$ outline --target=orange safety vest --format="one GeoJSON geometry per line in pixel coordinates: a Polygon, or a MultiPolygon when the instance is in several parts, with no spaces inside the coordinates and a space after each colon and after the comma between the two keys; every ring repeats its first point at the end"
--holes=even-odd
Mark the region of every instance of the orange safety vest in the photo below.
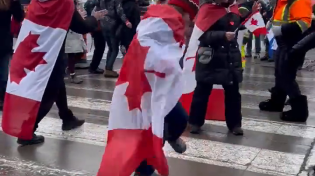
{"type": "Polygon", "coordinates": [[[283,24],[296,22],[300,27],[302,31],[303,32],[304,32],[311,26],[312,16],[312,11],[311,0],[278,0],[275,8],[274,9],[273,19],[272,24],[275,26],[280,26],[283,24]]]}

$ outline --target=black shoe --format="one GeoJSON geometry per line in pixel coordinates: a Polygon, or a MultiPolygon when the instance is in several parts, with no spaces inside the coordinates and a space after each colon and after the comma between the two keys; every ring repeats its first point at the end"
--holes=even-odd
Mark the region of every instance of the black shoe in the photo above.
{"type": "Polygon", "coordinates": [[[75,73],[70,73],[70,82],[74,84],[80,84],[84,81],[83,80],[77,77],[75,73]]]}
{"type": "Polygon", "coordinates": [[[271,99],[269,99],[259,103],[259,106],[260,110],[264,111],[275,112],[282,112],[283,110],[286,99],[286,95],[285,94],[281,92],[277,92],[273,87],[271,90],[269,90],[271,93],[271,99]]]}
{"type": "Polygon", "coordinates": [[[234,127],[236,128],[230,129],[230,131],[231,133],[237,136],[242,136],[244,133],[241,127],[234,127]]]}
{"type": "Polygon", "coordinates": [[[184,141],[180,138],[176,139],[178,140],[172,141],[168,141],[168,142],[175,151],[176,152],[181,154],[185,152],[187,148],[187,147],[184,141]]]}
{"type": "Polygon", "coordinates": [[[285,121],[294,122],[306,122],[307,119],[309,115],[307,99],[307,97],[303,95],[300,96],[295,98],[291,98],[290,100],[291,110],[287,111],[282,113],[281,118],[281,120],[285,121]]]}
{"type": "Polygon", "coordinates": [[[269,57],[268,62],[274,62],[274,59],[270,59],[269,57]]]}
{"type": "Polygon", "coordinates": [[[261,61],[265,61],[269,60],[269,58],[266,54],[264,57],[260,58],[261,61]]]}
{"type": "Polygon", "coordinates": [[[70,121],[66,122],[63,122],[62,126],[62,130],[65,131],[67,131],[75,129],[81,126],[85,123],[85,120],[80,120],[75,117],[74,118],[74,119],[70,121]]]}
{"type": "Polygon", "coordinates": [[[17,143],[24,146],[27,145],[33,145],[43,143],[45,139],[44,138],[43,136],[39,135],[33,134],[33,138],[29,140],[19,139],[18,138],[17,143]]]}
{"type": "Polygon", "coordinates": [[[202,130],[201,131],[201,127],[194,125],[190,125],[191,131],[190,129],[190,133],[195,134],[200,134],[202,130]]]}
{"type": "Polygon", "coordinates": [[[103,74],[104,72],[104,70],[99,68],[95,69],[97,70],[93,70],[89,69],[89,73],[92,74],[103,74]]]}

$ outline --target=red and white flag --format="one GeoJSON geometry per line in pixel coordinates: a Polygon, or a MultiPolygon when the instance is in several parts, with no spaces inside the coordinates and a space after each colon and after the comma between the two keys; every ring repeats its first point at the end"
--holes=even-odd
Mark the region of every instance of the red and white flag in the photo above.
{"type": "Polygon", "coordinates": [[[262,35],[266,35],[267,33],[267,29],[262,16],[259,11],[257,11],[249,16],[242,24],[251,32],[256,36],[262,35]]]}
{"type": "Polygon", "coordinates": [[[179,61],[183,54],[183,50],[181,44],[184,40],[184,25],[181,15],[170,6],[160,5],[151,5],[137,28],[137,32],[126,54],[114,92],[112,100],[109,118],[109,127],[107,144],[99,171],[97,176],[130,176],[136,169],[142,161],[147,160],[148,164],[153,166],[162,175],[168,175],[168,165],[162,148],[163,144],[164,118],[174,107],[182,94],[182,70],[179,64],[179,61]]]}
{"type": "MultiPolygon", "coordinates": [[[[231,5],[228,9],[222,6],[216,5],[208,3],[201,6],[197,15],[195,19],[195,24],[184,59],[184,66],[183,70],[184,78],[184,91],[180,101],[185,109],[189,112],[194,92],[196,85],[195,73],[196,61],[196,55],[199,45],[199,39],[205,31],[206,31],[216,22],[221,18],[228,13],[233,13],[238,14],[238,8],[236,4],[231,5]]],[[[208,104],[207,111],[206,119],[219,120],[224,120],[225,117],[224,112],[224,93],[223,89],[221,85],[214,85],[214,88],[209,99],[210,100],[208,104]]]]}
{"type": "Polygon", "coordinates": [[[10,68],[5,98],[2,120],[2,128],[5,133],[23,139],[31,139],[33,136],[33,131],[40,105],[49,79],[69,28],[74,10],[74,4],[72,0],[46,0],[41,2],[40,0],[32,0],[30,5],[28,7],[28,11],[22,25],[17,41],[10,68]]]}

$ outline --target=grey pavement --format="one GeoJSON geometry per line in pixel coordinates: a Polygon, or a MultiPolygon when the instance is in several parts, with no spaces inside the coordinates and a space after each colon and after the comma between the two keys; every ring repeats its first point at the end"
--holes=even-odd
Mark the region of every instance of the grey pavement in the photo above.
{"type": "MultiPolygon", "coordinates": [[[[165,146],[165,153],[168,158],[170,169],[170,176],[306,176],[306,170],[315,163],[314,147],[315,129],[315,80],[315,73],[303,71],[299,71],[297,80],[300,84],[303,93],[309,96],[310,117],[306,123],[292,123],[282,122],[279,118],[279,113],[260,112],[256,104],[270,96],[267,90],[274,85],[273,69],[269,67],[262,67],[259,60],[249,59],[244,74],[244,81],[241,86],[242,100],[243,128],[246,134],[242,137],[233,136],[229,134],[224,122],[214,121],[207,121],[203,128],[204,132],[199,135],[193,135],[187,132],[183,133],[183,138],[187,143],[188,149],[184,154],[180,155],[171,150],[169,146],[165,146]]],[[[58,112],[55,106],[41,123],[37,133],[47,137],[43,145],[20,147],[16,144],[16,139],[6,135],[0,131],[0,176],[96,176],[106,143],[109,108],[116,80],[105,78],[101,75],[89,75],[86,70],[77,70],[78,75],[85,81],[81,85],[72,84],[66,79],[69,106],[77,117],[86,119],[86,124],[81,128],[68,132],[61,132],[61,122],[58,116],[58,112]]],[[[115,69],[120,69],[122,59],[116,62],[115,69]]]]}

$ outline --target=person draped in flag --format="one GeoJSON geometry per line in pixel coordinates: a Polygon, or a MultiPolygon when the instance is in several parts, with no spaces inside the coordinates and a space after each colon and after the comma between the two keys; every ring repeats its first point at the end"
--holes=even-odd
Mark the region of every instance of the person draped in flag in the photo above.
{"type": "MultiPolygon", "coordinates": [[[[190,112],[189,123],[191,126],[191,133],[196,134],[201,133],[201,127],[204,124],[208,101],[214,84],[222,85],[225,91],[225,113],[227,128],[235,135],[243,135],[242,125],[241,102],[241,95],[239,91],[239,83],[241,83],[243,79],[242,73],[243,73],[241,53],[240,52],[235,32],[240,28],[242,21],[237,5],[234,0],[216,0],[201,4],[195,23],[194,31],[193,32],[190,43],[192,43],[199,40],[199,49],[198,49],[195,63],[196,77],[197,84],[193,96],[190,112]]],[[[253,6],[253,11],[257,11],[257,5],[256,2],[253,6]]]]}
{"type": "Polygon", "coordinates": [[[296,81],[296,75],[299,67],[304,59],[304,54],[299,55],[294,51],[296,46],[295,45],[303,38],[306,31],[310,28],[312,19],[312,11],[311,0],[305,0],[293,1],[295,2],[278,0],[274,10],[274,14],[271,20],[272,28],[278,47],[276,52],[275,69],[275,86],[270,90],[271,94],[271,98],[258,104],[261,111],[281,112],[282,113],[280,117],[283,121],[305,122],[307,120],[309,113],[308,109],[307,96],[302,95],[298,84],[296,81]],[[283,110],[287,96],[289,96],[290,102],[291,110],[283,112],[283,110]],[[295,52],[292,55],[291,51],[295,52]]]}
{"type": "Polygon", "coordinates": [[[185,39],[184,33],[189,34],[189,25],[196,14],[198,10],[198,2],[186,0],[170,0],[168,4],[158,5],[151,5],[138,26],[136,34],[125,56],[118,80],[114,91],[110,113],[109,122],[108,140],[99,171],[97,176],[129,176],[136,170],[135,176],[151,176],[155,169],[162,175],[166,176],[169,174],[167,162],[162,148],[166,140],[177,153],[185,153],[186,147],[185,142],[179,138],[187,126],[188,115],[179,102],[178,103],[183,91],[182,70],[179,63],[180,59],[183,55],[185,39]]]}
{"type": "Polygon", "coordinates": [[[105,16],[106,11],[95,12],[93,16],[84,20],[76,9],[73,0],[33,0],[28,7],[28,11],[26,17],[23,22],[11,63],[2,119],[2,128],[5,133],[18,138],[18,144],[25,145],[30,145],[44,142],[44,137],[34,134],[40,121],[47,115],[55,101],[59,110],[59,115],[63,122],[62,127],[64,131],[73,129],[82,125],[85,122],[76,118],[68,107],[67,102],[66,90],[64,80],[64,44],[65,38],[69,29],[78,33],[83,34],[93,31],[97,26],[97,21],[105,16]]]}

